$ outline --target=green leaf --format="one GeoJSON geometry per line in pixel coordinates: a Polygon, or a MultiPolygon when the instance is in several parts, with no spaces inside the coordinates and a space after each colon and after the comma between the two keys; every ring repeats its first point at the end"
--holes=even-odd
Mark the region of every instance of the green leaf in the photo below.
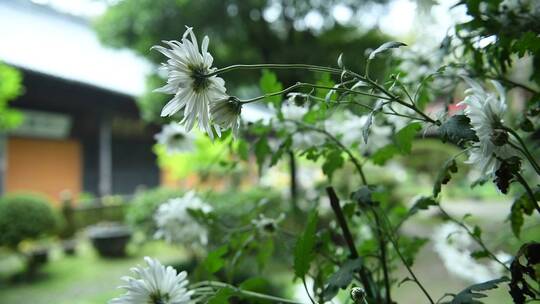
{"type": "Polygon", "coordinates": [[[520,39],[515,41],[514,45],[512,47],[513,52],[517,52],[519,57],[523,57],[527,53],[532,55],[540,53],[540,37],[532,31],[528,31],[522,35],[520,39]]]}
{"type": "Polygon", "coordinates": [[[236,141],[238,142],[237,146],[237,151],[239,155],[242,160],[247,161],[249,158],[249,147],[246,141],[240,139],[236,141]]]}
{"type": "MultiPolygon", "coordinates": [[[[274,93],[283,90],[283,86],[278,80],[276,74],[269,70],[265,69],[262,72],[262,76],[260,79],[259,83],[261,91],[266,94],[274,93]]],[[[265,98],[265,101],[274,104],[276,108],[280,108],[282,100],[282,96],[277,95],[275,96],[265,98]]]]}
{"type": "Polygon", "coordinates": [[[379,149],[374,153],[371,155],[371,159],[374,164],[379,165],[383,165],[395,155],[399,153],[399,152],[398,148],[394,145],[393,144],[389,144],[379,149]]]}
{"type": "MultiPolygon", "coordinates": [[[[316,84],[318,86],[330,87],[334,87],[335,84],[331,77],[332,76],[328,73],[321,73],[319,78],[317,79],[316,84]]],[[[335,92],[335,91],[328,89],[321,88],[317,88],[315,91],[315,96],[319,98],[323,98],[326,99],[328,95],[328,94],[332,95],[331,92],[335,92]]]]}
{"type": "Polygon", "coordinates": [[[205,260],[203,261],[203,265],[207,271],[213,274],[222,269],[225,264],[225,259],[224,261],[223,256],[227,254],[228,250],[228,245],[224,245],[211,252],[209,252],[205,260]]]}
{"type": "Polygon", "coordinates": [[[488,257],[490,256],[488,251],[484,250],[475,250],[477,251],[473,251],[470,255],[472,257],[476,260],[488,257]]]}
{"type": "Polygon", "coordinates": [[[400,237],[399,246],[405,262],[409,267],[413,265],[417,254],[421,249],[428,241],[428,239],[424,238],[415,237],[411,238],[406,237],[402,236],[404,237],[400,237]]]}
{"type": "Polygon", "coordinates": [[[329,278],[328,284],[323,293],[325,301],[329,301],[333,299],[340,289],[346,289],[352,281],[355,272],[359,271],[362,266],[362,258],[357,258],[355,259],[350,259],[341,265],[340,269],[329,278]]]}
{"type": "Polygon", "coordinates": [[[480,239],[482,234],[482,231],[480,227],[476,225],[475,225],[473,229],[472,235],[478,239],[480,239]]]}
{"type": "Polygon", "coordinates": [[[258,141],[255,144],[255,152],[258,168],[259,166],[259,174],[263,173],[262,172],[262,168],[266,159],[266,157],[272,153],[271,149],[268,143],[267,138],[265,135],[264,137],[260,137],[258,141]]]}
{"type": "Polygon", "coordinates": [[[378,47],[377,49],[371,52],[368,58],[368,60],[372,60],[373,59],[378,55],[390,49],[402,47],[400,46],[406,46],[406,44],[401,42],[390,41],[392,42],[387,42],[378,47]]]}
{"type": "Polygon", "coordinates": [[[210,304],[229,304],[229,300],[228,299],[235,294],[234,290],[230,288],[221,288],[219,291],[212,296],[207,303],[210,304]]]}
{"type": "Polygon", "coordinates": [[[509,158],[502,160],[498,169],[496,169],[494,182],[498,188],[502,193],[507,194],[510,185],[521,168],[521,160],[518,156],[513,156],[509,158]]]}
{"type": "Polygon", "coordinates": [[[308,272],[312,261],[314,257],[314,252],[316,228],[318,220],[318,215],[316,209],[310,213],[308,217],[306,226],[303,232],[297,240],[296,245],[294,249],[294,267],[295,275],[299,278],[304,278],[308,272]]]}
{"type": "Polygon", "coordinates": [[[344,160],[342,156],[342,152],[339,150],[333,150],[325,156],[325,161],[322,166],[323,173],[331,180],[332,178],[333,173],[338,169],[342,167],[344,163],[344,160]]]}
{"type": "Polygon", "coordinates": [[[272,238],[268,238],[267,240],[261,241],[258,242],[258,247],[257,254],[256,258],[259,269],[262,271],[264,268],[268,263],[274,252],[274,241],[272,238]]]}
{"type": "Polygon", "coordinates": [[[507,277],[501,277],[503,278],[496,279],[481,283],[472,285],[463,290],[455,296],[451,303],[452,304],[481,304],[484,303],[476,299],[488,297],[483,293],[480,292],[493,289],[498,288],[498,284],[509,281],[507,277]]]}
{"type": "Polygon", "coordinates": [[[412,146],[412,142],[416,135],[422,128],[422,124],[419,122],[413,122],[404,127],[397,132],[394,137],[395,139],[395,143],[399,150],[403,154],[407,154],[411,152],[412,146]]]}
{"type": "Polygon", "coordinates": [[[461,145],[469,141],[479,141],[474,130],[473,130],[468,117],[464,115],[454,115],[447,120],[439,127],[438,132],[443,142],[447,142],[448,141],[457,145],[461,145]]]}
{"type": "Polygon", "coordinates": [[[446,184],[450,181],[451,177],[451,173],[456,173],[458,169],[457,164],[454,158],[451,158],[445,162],[443,166],[439,172],[433,187],[433,197],[437,197],[441,190],[442,184],[446,184]]]}
{"type": "Polygon", "coordinates": [[[409,217],[415,214],[421,210],[426,210],[431,206],[436,206],[440,203],[433,197],[429,196],[422,196],[415,200],[415,201],[413,205],[410,209],[408,213],[407,217],[409,217]]]}
{"type": "MultiPolygon", "coordinates": [[[[524,214],[528,215],[532,215],[535,209],[536,202],[531,200],[531,199],[527,193],[524,193],[516,199],[512,205],[511,210],[510,217],[511,227],[514,234],[517,238],[520,238],[521,229],[524,223],[524,214]]],[[[540,187],[537,187],[533,193],[536,201],[540,201],[540,187]]]]}

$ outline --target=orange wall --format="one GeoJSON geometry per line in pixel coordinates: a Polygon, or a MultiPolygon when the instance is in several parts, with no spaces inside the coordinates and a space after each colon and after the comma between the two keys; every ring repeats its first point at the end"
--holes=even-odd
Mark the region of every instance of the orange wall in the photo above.
{"type": "Polygon", "coordinates": [[[58,201],[63,190],[69,190],[75,197],[81,191],[82,177],[82,160],[81,147],[80,143],[74,140],[58,140],[25,138],[9,137],[7,143],[7,165],[6,192],[17,192],[26,191],[42,193],[54,200],[58,201]]]}

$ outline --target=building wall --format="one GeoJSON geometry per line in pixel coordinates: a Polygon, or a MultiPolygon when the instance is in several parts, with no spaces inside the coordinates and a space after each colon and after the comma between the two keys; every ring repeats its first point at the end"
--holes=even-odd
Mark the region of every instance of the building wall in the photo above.
{"type": "Polygon", "coordinates": [[[68,190],[76,195],[82,190],[82,152],[81,145],[78,141],[68,139],[60,140],[14,137],[9,137],[7,141],[7,154],[6,193],[21,192],[36,192],[44,194],[55,201],[59,201],[61,191],[68,190]]]}

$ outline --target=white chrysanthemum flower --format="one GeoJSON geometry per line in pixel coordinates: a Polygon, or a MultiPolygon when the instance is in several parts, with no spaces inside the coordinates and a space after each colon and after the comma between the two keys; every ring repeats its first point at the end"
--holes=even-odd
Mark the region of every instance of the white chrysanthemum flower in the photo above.
{"type": "Polygon", "coordinates": [[[227,97],[223,79],[214,75],[214,76],[207,77],[206,75],[217,70],[212,67],[213,58],[208,51],[209,38],[205,36],[202,43],[200,51],[192,28],[188,28],[184,34],[181,42],[177,41],[163,41],[170,49],[160,46],[155,46],[152,48],[157,50],[169,58],[162,68],[168,75],[167,84],[155,91],[174,95],[173,99],[166,104],[161,113],[162,116],[170,116],[183,109],[184,117],[182,121],[188,132],[192,129],[196,121],[198,121],[199,128],[204,131],[213,139],[213,135],[211,123],[209,116],[209,108],[212,103],[227,97]]]}
{"type": "Polygon", "coordinates": [[[150,303],[171,304],[190,304],[195,302],[190,299],[194,291],[187,290],[188,281],[186,272],[177,273],[175,269],[170,266],[166,267],[156,260],[145,256],[147,267],[138,266],[131,269],[135,277],[126,276],[122,278],[126,285],[119,286],[127,291],[125,294],[108,302],[110,304],[146,304],[150,303]]]}
{"type": "Polygon", "coordinates": [[[285,219],[285,215],[286,214],[282,213],[276,218],[269,218],[262,214],[259,214],[259,217],[251,221],[255,228],[259,230],[262,234],[270,234],[274,233],[277,229],[279,223],[283,221],[285,219]]]}
{"type": "Polygon", "coordinates": [[[507,109],[504,89],[498,82],[492,81],[497,91],[498,95],[485,91],[481,85],[471,79],[464,77],[465,81],[469,84],[470,88],[465,91],[467,96],[459,105],[467,105],[463,112],[470,120],[471,125],[479,140],[478,145],[470,150],[469,157],[467,163],[474,164],[484,176],[492,176],[501,164],[497,157],[505,159],[518,154],[505,142],[509,140],[507,132],[500,129],[503,121],[502,117],[507,109]]]}
{"type": "Polygon", "coordinates": [[[223,129],[231,129],[235,137],[239,136],[238,135],[240,123],[240,117],[242,106],[240,102],[233,100],[229,98],[225,98],[211,104],[210,109],[210,113],[212,120],[219,128],[216,128],[216,130],[223,129]]]}
{"type": "Polygon", "coordinates": [[[182,197],[171,199],[159,206],[154,216],[155,223],[158,229],[154,236],[157,239],[163,239],[169,243],[195,245],[199,244],[205,246],[208,242],[208,230],[189,214],[189,210],[200,210],[205,213],[210,213],[213,209],[211,206],[204,202],[192,190],[182,197]]]}
{"type": "Polygon", "coordinates": [[[154,136],[158,143],[164,145],[168,153],[176,153],[192,151],[194,147],[194,136],[186,131],[182,126],[174,122],[167,125],[163,126],[162,131],[154,136]]]}
{"type": "MultiPolygon", "coordinates": [[[[452,222],[448,222],[437,228],[432,236],[432,240],[434,244],[434,250],[441,258],[448,272],[458,277],[471,282],[476,283],[484,282],[496,278],[500,277],[504,274],[505,268],[501,265],[495,262],[486,265],[478,262],[471,256],[472,250],[470,249],[474,242],[470,235],[466,232],[464,228],[452,222]]],[[[496,256],[503,258],[504,253],[500,252],[496,256]]],[[[507,262],[510,261],[505,258],[500,261],[507,262]]]]}

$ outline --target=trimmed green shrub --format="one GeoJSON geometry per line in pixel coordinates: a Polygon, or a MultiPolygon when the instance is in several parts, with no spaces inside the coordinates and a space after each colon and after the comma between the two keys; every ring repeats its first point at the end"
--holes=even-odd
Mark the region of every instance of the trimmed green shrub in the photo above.
{"type": "Polygon", "coordinates": [[[0,246],[7,246],[15,249],[23,240],[30,239],[35,239],[45,235],[53,233],[56,229],[58,224],[58,219],[48,200],[39,196],[28,194],[15,194],[8,195],[0,199],[0,246]]]}

